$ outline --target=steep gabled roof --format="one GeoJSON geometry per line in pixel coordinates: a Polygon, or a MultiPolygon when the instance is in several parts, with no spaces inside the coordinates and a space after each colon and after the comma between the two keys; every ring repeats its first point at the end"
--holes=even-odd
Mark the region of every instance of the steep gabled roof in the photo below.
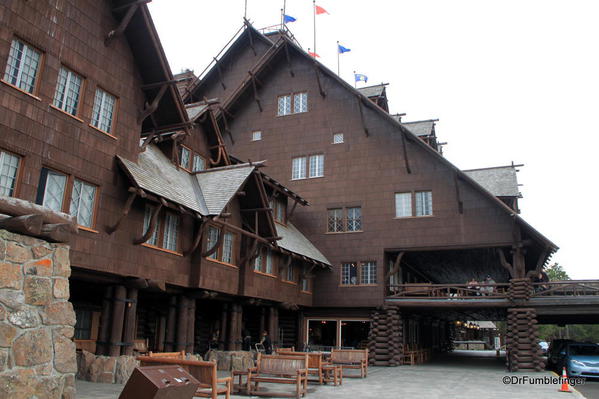
{"type": "MultiPolygon", "coordinates": [[[[133,15],[124,32],[126,38],[128,42],[144,86],[151,86],[144,89],[147,101],[151,103],[160,90],[159,83],[172,81],[174,78],[149,11],[146,4],[135,4],[138,8],[133,15]]],[[[175,85],[170,85],[152,116],[145,119],[142,124],[142,132],[147,132],[157,127],[178,125],[187,121],[187,116],[183,106],[183,102],[175,85]]],[[[130,6],[136,3],[129,0],[112,0],[113,15],[118,23],[124,18],[130,6]]]]}
{"type": "Polygon", "coordinates": [[[434,133],[435,124],[436,120],[422,120],[424,121],[401,122],[402,125],[406,128],[413,134],[420,137],[433,135],[434,133]]]}
{"type": "Polygon", "coordinates": [[[369,98],[375,98],[380,96],[384,94],[385,90],[386,84],[381,83],[381,84],[376,85],[357,88],[358,92],[369,98]]]}
{"type": "MultiPolygon", "coordinates": [[[[481,193],[505,213],[516,221],[525,231],[538,240],[548,249],[548,257],[559,248],[556,245],[524,220],[509,207],[470,177],[442,156],[437,151],[421,140],[395,118],[373,102],[341,78],[327,67],[312,57],[283,34],[250,70],[251,74],[256,76],[264,70],[269,63],[273,61],[278,53],[286,46],[288,50],[293,52],[313,63],[321,72],[347,90],[350,94],[355,95],[362,104],[372,110],[396,129],[398,133],[403,134],[407,141],[427,152],[434,158],[456,173],[458,178],[481,193]]],[[[248,76],[242,82],[223,103],[223,108],[228,109],[240,99],[242,94],[251,87],[252,78],[248,72],[248,76]]],[[[257,31],[249,26],[248,29],[253,29],[253,33],[257,31]]],[[[223,113],[218,113],[221,118],[223,113]]]]}
{"type": "Polygon", "coordinates": [[[474,180],[493,195],[497,197],[521,197],[516,174],[517,172],[515,165],[506,165],[508,166],[493,167],[467,170],[463,170],[463,172],[474,180]]]}
{"type": "Polygon", "coordinates": [[[287,227],[276,222],[277,233],[282,239],[277,242],[277,245],[282,248],[289,251],[315,260],[330,266],[332,265],[325,256],[292,224],[288,222],[287,227]]]}

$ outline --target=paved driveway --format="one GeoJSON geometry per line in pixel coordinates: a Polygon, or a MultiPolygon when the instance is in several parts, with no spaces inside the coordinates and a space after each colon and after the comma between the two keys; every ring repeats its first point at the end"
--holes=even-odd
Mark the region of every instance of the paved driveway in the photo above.
{"type": "MultiPolygon", "coordinates": [[[[559,385],[522,383],[518,384],[504,384],[503,380],[506,376],[515,382],[518,377],[524,378],[554,377],[554,373],[546,372],[529,374],[519,373],[505,373],[504,368],[504,359],[496,359],[493,352],[458,351],[448,356],[444,357],[423,365],[388,368],[373,367],[369,369],[369,376],[365,379],[345,378],[342,387],[310,385],[307,398],[320,399],[333,399],[337,398],[352,399],[372,398],[377,399],[452,399],[456,398],[465,399],[549,399],[584,398],[579,392],[568,394],[558,392],[559,385]]],[[[116,399],[123,386],[90,383],[77,381],[78,398],[93,399],[116,399]]],[[[233,395],[232,398],[248,398],[245,396],[233,395]]],[[[281,386],[270,386],[279,390],[281,386]]]]}

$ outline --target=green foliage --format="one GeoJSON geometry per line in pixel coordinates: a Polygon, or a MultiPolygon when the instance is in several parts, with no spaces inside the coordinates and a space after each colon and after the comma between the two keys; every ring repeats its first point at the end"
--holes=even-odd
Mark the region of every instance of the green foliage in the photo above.
{"type": "Polygon", "coordinates": [[[546,272],[548,276],[550,281],[569,280],[570,280],[570,278],[564,268],[556,262],[548,267],[545,271],[546,272]]]}
{"type": "Polygon", "coordinates": [[[565,338],[572,339],[577,341],[599,343],[599,325],[581,324],[575,324],[562,327],[555,325],[539,325],[539,339],[549,342],[554,339],[559,338],[565,338]]]}

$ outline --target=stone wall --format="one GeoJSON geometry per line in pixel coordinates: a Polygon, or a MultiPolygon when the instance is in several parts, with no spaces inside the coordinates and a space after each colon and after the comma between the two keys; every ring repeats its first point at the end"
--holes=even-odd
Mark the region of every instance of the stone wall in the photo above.
{"type": "Polygon", "coordinates": [[[19,399],[23,398],[66,399],[75,398],[75,390],[74,381],[77,368],[74,344],[72,340],[74,334],[75,316],[72,305],[69,301],[69,279],[70,274],[69,247],[64,244],[52,244],[45,241],[0,230],[0,398],[19,399]]]}

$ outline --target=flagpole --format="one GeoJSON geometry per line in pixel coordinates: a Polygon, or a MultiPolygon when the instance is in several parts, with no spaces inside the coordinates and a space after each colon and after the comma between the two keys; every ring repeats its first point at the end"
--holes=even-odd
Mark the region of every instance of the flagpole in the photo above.
{"type": "Polygon", "coordinates": [[[354,77],[354,87],[357,88],[357,83],[356,78],[355,74],[356,76],[356,72],[355,70],[353,71],[354,77]]]}
{"type": "Polygon", "coordinates": [[[337,59],[338,69],[337,67],[338,71],[338,77],[340,74],[340,56],[339,45],[339,41],[337,41],[337,59]]]}
{"type": "Polygon", "coordinates": [[[283,1],[282,16],[281,14],[282,21],[281,25],[284,26],[284,16],[286,12],[286,0],[283,1]]]}
{"type": "Polygon", "coordinates": [[[245,0],[244,15],[244,19],[247,19],[247,0],[245,0]]]}
{"type": "MultiPolygon", "coordinates": [[[[313,0],[313,23],[314,33],[313,31],[314,37],[313,39],[314,43],[314,49],[313,51],[315,55],[317,53],[316,48],[316,8],[315,1],[317,0],[313,0]]],[[[313,58],[315,58],[314,56],[313,58]]]]}

